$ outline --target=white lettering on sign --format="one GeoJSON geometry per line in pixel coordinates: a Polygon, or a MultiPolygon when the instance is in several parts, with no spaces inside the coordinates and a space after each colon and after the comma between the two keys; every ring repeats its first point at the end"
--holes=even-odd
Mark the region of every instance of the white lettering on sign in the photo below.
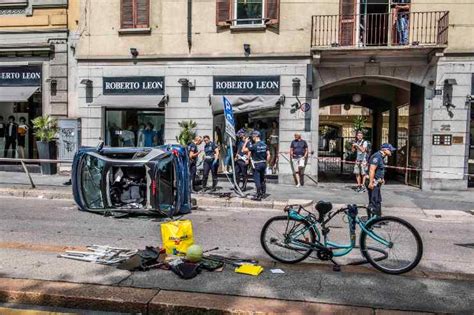
{"type": "Polygon", "coordinates": [[[163,82],[155,81],[151,82],[143,82],[142,88],[145,89],[149,89],[153,90],[158,89],[163,89],[163,82]]]}
{"type": "Polygon", "coordinates": [[[275,81],[257,81],[257,89],[278,89],[279,87],[279,83],[275,81]]]}
{"type": "Polygon", "coordinates": [[[17,80],[21,79],[26,80],[39,80],[41,77],[41,73],[37,72],[27,72],[23,73],[17,72],[4,72],[0,73],[0,79],[7,80],[17,80]]]}
{"type": "Polygon", "coordinates": [[[216,89],[251,89],[254,87],[254,83],[251,81],[217,81],[216,84],[216,89]]]}
{"type": "Polygon", "coordinates": [[[215,84],[215,88],[218,89],[251,89],[255,88],[260,90],[271,89],[278,89],[279,87],[279,82],[277,81],[257,81],[255,85],[254,82],[250,81],[216,81],[215,84]]]}
{"type": "Polygon", "coordinates": [[[105,87],[108,90],[136,90],[140,89],[140,83],[138,82],[106,82],[105,87]]]}
{"type": "Polygon", "coordinates": [[[19,79],[21,78],[21,74],[17,72],[3,72],[0,77],[1,79],[8,80],[15,79],[19,79]]]}
{"type": "Polygon", "coordinates": [[[32,79],[36,80],[41,78],[41,74],[36,72],[28,72],[30,73],[26,72],[28,73],[23,73],[22,79],[23,78],[25,80],[34,80],[32,79]]]}

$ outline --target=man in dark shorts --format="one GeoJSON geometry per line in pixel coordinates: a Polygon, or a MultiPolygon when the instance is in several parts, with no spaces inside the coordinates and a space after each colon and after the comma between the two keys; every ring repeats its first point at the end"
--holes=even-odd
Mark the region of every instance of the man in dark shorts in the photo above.
{"type": "Polygon", "coordinates": [[[306,161],[308,156],[308,148],[307,141],[303,140],[300,133],[295,133],[294,136],[295,139],[291,142],[290,149],[290,156],[294,171],[294,176],[296,180],[296,187],[304,186],[304,170],[306,165],[306,161]]]}

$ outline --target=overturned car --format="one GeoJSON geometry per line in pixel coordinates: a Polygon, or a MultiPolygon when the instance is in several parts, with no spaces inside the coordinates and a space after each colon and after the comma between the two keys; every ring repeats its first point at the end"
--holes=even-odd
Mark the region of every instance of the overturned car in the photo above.
{"type": "Polygon", "coordinates": [[[85,147],[79,149],[74,158],[72,170],[72,184],[74,199],[81,210],[101,213],[124,214],[166,215],[170,216],[189,213],[192,208],[187,151],[185,147],[178,145],[167,145],[150,148],[106,148],[101,144],[97,148],[85,147]]]}

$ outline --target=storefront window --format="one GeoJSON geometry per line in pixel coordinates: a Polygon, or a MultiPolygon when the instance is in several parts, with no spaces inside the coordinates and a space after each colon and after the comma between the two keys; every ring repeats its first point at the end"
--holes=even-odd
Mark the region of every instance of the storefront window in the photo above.
{"type": "Polygon", "coordinates": [[[151,147],[164,144],[165,134],[164,126],[165,118],[163,110],[145,110],[127,109],[123,110],[113,109],[106,109],[105,128],[105,144],[112,147],[151,147]]]}
{"type": "Polygon", "coordinates": [[[235,9],[237,22],[236,20],[236,25],[255,24],[263,24],[263,0],[236,0],[235,9]]]}

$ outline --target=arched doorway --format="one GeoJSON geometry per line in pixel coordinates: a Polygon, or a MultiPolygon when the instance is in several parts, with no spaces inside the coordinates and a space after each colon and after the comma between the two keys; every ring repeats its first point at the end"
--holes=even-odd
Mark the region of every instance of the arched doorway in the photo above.
{"type": "Polygon", "coordinates": [[[326,147],[319,145],[318,150],[318,177],[320,181],[344,180],[349,182],[353,180],[352,171],[355,157],[351,151],[351,145],[355,137],[355,132],[359,129],[363,130],[365,139],[369,141],[372,153],[376,151],[382,143],[390,142],[398,149],[388,164],[393,167],[388,172],[387,176],[406,184],[421,187],[422,171],[407,171],[406,168],[422,169],[424,88],[406,81],[390,78],[365,76],[337,81],[320,87],[319,110],[319,141],[326,143],[334,142],[333,147],[339,149],[332,152],[326,147]],[[332,131],[331,137],[326,136],[327,130],[339,130],[337,135],[332,131]]]}

